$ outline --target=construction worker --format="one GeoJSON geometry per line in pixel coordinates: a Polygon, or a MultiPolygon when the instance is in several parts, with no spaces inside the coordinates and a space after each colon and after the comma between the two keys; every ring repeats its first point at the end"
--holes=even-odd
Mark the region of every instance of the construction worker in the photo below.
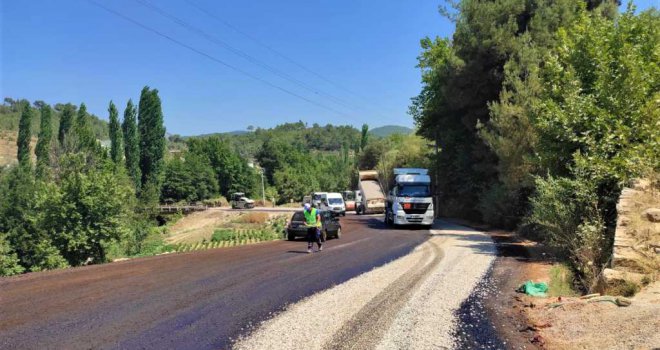
{"type": "Polygon", "coordinates": [[[309,203],[305,203],[304,208],[304,213],[307,229],[307,236],[308,248],[307,252],[311,254],[314,241],[318,244],[318,251],[322,251],[322,246],[320,233],[321,225],[321,219],[317,209],[312,207],[309,203]]]}

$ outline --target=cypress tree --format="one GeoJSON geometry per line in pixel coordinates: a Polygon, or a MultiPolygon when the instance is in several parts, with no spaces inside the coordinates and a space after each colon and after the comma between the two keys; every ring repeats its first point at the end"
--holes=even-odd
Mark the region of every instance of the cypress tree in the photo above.
{"type": "Polygon", "coordinates": [[[108,108],[109,116],[109,134],[111,142],[111,148],[110,153],[112,161],[116,164],[120,163],[122,159],[122,132],[118,116],[118,112],[113,102],[111,101],[108,108]]]}
{"type": "Polygon", "coordinates": [[[360,146],[360,150],[364,150],[368,142],[368,134],[369,128],[367,124],[363,124],[361,131],[361,137],[360,146]]]}
{"type": "Polygon", "coordinates": [[[163,124],[163,117],[161,107],[161,102],[156,89],[151,90],[146,85],[142,90],[139,104],[138,119],[139,140],[140,146],[140,166],[142,178],[142,184],[143,198],[149,199],[157,199],[159,196],[161,180],[161,173],[163,169],[165,148],[165,128],[163,124]]]}
{"type": "Polygon", "coordinates": [[[136,189],[140,189],[141,175],[139,164],[140,159],[139,156],[139,139],[136,120],[136,110],[131,99],[129,99],[124,112],[124,118],[122,127],[124,142],[124,151],[126,168],[135,185],[136,189]]]}
{"type": "Polygon", "coordinates": [[[91,127],[88,114],[84,103],[81,103],[78,111],[78,115],[76,121],[76,131],[78,138],[78,144],[79,150],[87,150],[89,151],[94,149],[96,144],[96,138],[91,127]]]}
{"type": "Polygon", "coordinates": [[[75,110],[73,105],[67,103],[63,108],[59,126],[58,135],[58,139],[60,146],[64,146],[66,136],[69,132],[73,125],[74,115],[75,110]]]}
{"type": "Polygon", "coordinates": [[[52,112],[50,105],[45,104],[40,109],[40,130],[35,152],[37,159],[37,168],[42,170],[49,166],[50,162],[50,148],[52,140],[52,124],[51,120],[52,112]]]}
{"type": "Polygon", "coordinates": [[[32,111],[28,103],[24,103],[24,104],[19,124],[19,129],[17,141],[17,158],[21,166],[25,166],[30,164],[30,151],[31,131],[31,127],[32,111]]]}

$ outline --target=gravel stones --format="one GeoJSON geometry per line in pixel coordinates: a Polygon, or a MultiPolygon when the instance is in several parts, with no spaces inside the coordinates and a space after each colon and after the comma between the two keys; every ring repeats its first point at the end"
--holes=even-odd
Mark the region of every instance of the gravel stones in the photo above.
{"type": "Polygon", "coordinates": [[[441,223],[442,229],[431,231],[433,236],[410,254],[290,306],[283,312],[260,325],[253,333],[234,344],[236,349],[329,349],[341,348],[364,349],[422,349],[455,348],[458,317],[457,311],[489,269],[496,255],[495,245],[487,235],[456,225],[441,223]]]}

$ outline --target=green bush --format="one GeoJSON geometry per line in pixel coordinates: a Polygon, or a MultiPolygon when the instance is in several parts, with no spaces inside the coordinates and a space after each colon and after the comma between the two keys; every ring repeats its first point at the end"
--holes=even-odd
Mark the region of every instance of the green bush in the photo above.
{"type": "Polygon", "coordinates": [[[9,243],[4,237],[4,235],[0,235],[0,276],[9,276],[22,273],[25,269],[20,265],[20,261],[16,253],[14,252],[9,243]]]}
{"type": "Polygon", "coordinates": [[[548,177],[547,179],[538,178],[536,182],[537,191],[531,200],[531,211],[527,219],[527,224],[532,225],[538,229],[548,243],[564,252],[569,258],[583,286],[587,289],[591,289],[607,255],[606,248],[607,243],[605,226],[598,210],[598,198],[592,185],[586,180],[548,177]]]}
{"type": "Polygon", "coordinates": [[[212,243],[213,242],[228,241],[234,240],[237,236],[237,235],[234,231],[225,229],[217,229],[219,230],[215,230],[211,238],[212,243]]]}
{"type": "Polygon", "coordinates": [[[70,267],[66,260],[60,253],[56,247],[52,245],[49,241],[43,240],[35,245],[33,256],[34,264],[30,267],[30,271],[35,272],[53,269],[70,267]]]}

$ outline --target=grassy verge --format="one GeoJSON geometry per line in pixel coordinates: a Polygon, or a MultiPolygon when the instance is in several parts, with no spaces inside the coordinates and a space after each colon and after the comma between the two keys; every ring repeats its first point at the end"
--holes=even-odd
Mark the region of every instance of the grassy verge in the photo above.
{"type": "Polygon", "coordinates": [[[567,296],[576,296],[580,294],[574,289],[574,275],[571,269],[566,265],[562,264],[558,264],[553,266],[550,270],[550,278],[548,295],[552,297],[567,296]]]}

